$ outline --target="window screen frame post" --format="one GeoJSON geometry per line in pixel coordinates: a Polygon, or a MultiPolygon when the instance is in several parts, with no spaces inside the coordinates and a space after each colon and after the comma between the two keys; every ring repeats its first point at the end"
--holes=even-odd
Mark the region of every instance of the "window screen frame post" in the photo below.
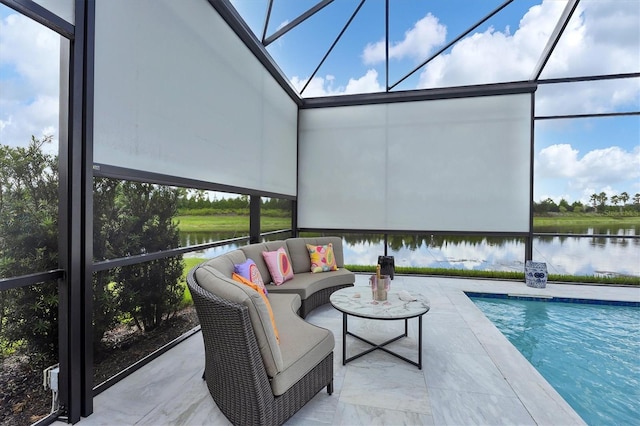
{"type": "Polygon", "coordinates": [[[260,223],[261,217],[261,197],[257,195],[251,195],[250,198],[249,208],[250,208],[250,233],[249,243],[254,244],[260,242],[261,227],[260,223]]]}

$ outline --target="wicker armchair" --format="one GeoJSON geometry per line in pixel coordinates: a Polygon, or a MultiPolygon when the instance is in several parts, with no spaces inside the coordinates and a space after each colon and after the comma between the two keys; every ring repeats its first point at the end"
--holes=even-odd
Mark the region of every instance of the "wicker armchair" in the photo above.
{"type": "Polygon", "coordinates": [[[210,394],[222,412],[233,424],[246,425],[281,425],[325,387],[330,395],[333,391],[333,353],[331,353],[282,395],[274,396],[265,368],[246,307],[223,299],[203,289],[196,281],[193,269],[188,275],[187,280],[200,322],[205,346],[205,378],[210,394]]]}

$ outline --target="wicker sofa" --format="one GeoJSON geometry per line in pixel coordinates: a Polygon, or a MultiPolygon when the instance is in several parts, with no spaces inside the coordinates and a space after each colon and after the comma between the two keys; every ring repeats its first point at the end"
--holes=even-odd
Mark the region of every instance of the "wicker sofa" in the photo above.
{"type": "Polygon", "coordinates": [[[200,322],[205,346],[205,378],[212,397],[225,416],[234,424],[282,424],[325,387],[330,395],[333,390],[333,360],[334,338],[330,331],[308,323],[303,318],[314,308],[328,302],[330,294],[337,289],[354,285],[355,275],[343,267],[342,239],[335,237],[316,238],[298,238],[248,245],[205,262],[189,272],[187,280],[200,322]],[[276,250],[281,247],[286,251],[294,273],[293,279],[278,286],[268,284],[268,304],[256,290],[231,279],[235,265],[250,259],[254,260],[265,283],[272,281],[269,270],[262,258],[262,252],[276,250]],[[316,245],[333,244],[338,271],[311,273],[307,243],[316,245]]]}

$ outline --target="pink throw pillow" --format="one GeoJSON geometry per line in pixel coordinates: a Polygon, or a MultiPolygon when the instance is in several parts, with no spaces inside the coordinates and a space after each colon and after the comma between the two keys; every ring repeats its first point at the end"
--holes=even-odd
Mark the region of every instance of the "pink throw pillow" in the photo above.
{"type": "Polygon", "coordinates": [[[262,254],[266,263],[272,278],[275,285],[279,285],[293,278],[294,276],[291,263],[285,251],[282,247],[277,250],[272,252],[263,252],[262,254]]]}

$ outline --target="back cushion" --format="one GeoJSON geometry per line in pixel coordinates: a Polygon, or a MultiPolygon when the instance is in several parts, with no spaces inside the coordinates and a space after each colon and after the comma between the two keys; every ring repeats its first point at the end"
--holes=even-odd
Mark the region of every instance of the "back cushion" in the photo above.
{"type": "Polygon", "coordinates": [[[219,271],[224,274],[225,277],[231,278],[232,274],[234,271],[234,264],[240,264],[246,261],[246,257],[241,250],[234,250],[225,254],[209,260],[203,264],[211,266],[219,271]]]}
{"type": "Polygon", "coordinates": [[[197,268],[195,272],[195,277],[198,284],[207,291],[229,301],[246,306],[248,310],[252,326],[268,376],[273,377],[283,369],[283,359],[269,313],[269,309],[259,293],[248,286],[236,282],[212,266],[209,261],[197,268]]]}
{"type": "Polygon", "coordinates": [[[332,242],[337,268],[344,268],[344,259],[342,243],[342,239],[339,237],[331,237],[301,238],[290,238],[286,240],[286,244],[289,248],[290,258],[293,268],[294,274],[305,272],[310,272],[311,266],[310,256],[306,246],[307,244],[318,245],[325,245],[332,242]]]}

